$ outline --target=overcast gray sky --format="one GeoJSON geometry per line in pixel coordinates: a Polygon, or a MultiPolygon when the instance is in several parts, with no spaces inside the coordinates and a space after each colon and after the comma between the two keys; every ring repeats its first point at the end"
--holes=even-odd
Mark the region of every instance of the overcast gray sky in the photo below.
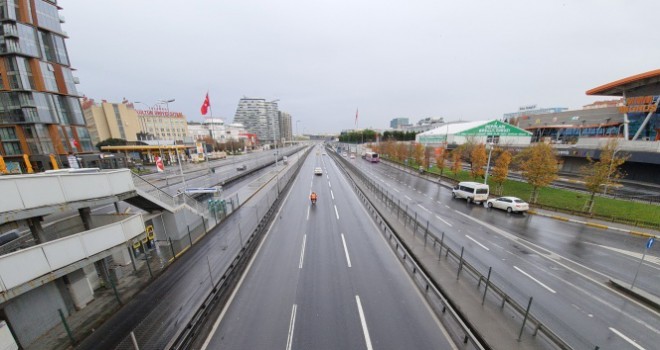
{"type": "Polygon", "coordinates": [[[166,0],[155,1],[127,0],[102,1],[60,0],[70,59],[81,82],[78,90],[90,98],[119,102],[122,98],[154,104],[158,99],[176,99],[169,109],[183,112],[189,120],[201,120],[200,107],[208,89],[214,115],[231,122],[239,99],[244,96],[279,100],[280,109],[290,113],[303,132],[335,132],[353,127],[357,107],[360,127],[387,128],[392,117],[409,117],[413,123],[424,117],[443,117],[447,120],[476,120],[497,118],[524,105],[577,108],[602,98],[586,97],[585,90],[625,77],[660,68],[660,49],[656,37],[660,0],[489,1],[395,0],[166,0]]]}

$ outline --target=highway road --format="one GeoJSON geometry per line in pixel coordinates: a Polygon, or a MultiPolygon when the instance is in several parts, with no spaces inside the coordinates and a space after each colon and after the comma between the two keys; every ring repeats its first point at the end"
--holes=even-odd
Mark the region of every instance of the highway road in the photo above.
{"type": "Polygon", "coordinates": [[[448,336],[396,258],[347,183],[329,157],[313,152],[309,156],[269,231],[235,293],[215,323],[212,332],[204,344],[206,349],[405,349],[455,349],[448,336]],[[311,190],[319,194],[319,202],[313,207],[308,199],[311,190]],[[323,176],[313,176],[313,169],[316,165],[323,168],[323,176]]]}
{"type": "MultiPolygon", "coordinates": [[[[534,215],[517,215],[469,204],[465,201],[452,199],[450,190],[435,183],[384,164],[372,164],[358,158],[351,161],[378,183],[410,213],[416,212],[420,220],[428,220],[430,231],[437,233],[445,232],[445,242],[458,252],[463,245],[468,260],[485,274],[492,266],[494,274],[491,279],[513,296],[521,305],[526,305],[529,297],[534,297],[532,312],[576,348],[654,349],[660,336],[659,313],[608,287],[606,283],[610,277],[631,282],[639,262],[646,239],[534,215]]],[[[660,259],[651,251],[641,268],[635,286],[657,295],[660,282],[660,259]]]]}

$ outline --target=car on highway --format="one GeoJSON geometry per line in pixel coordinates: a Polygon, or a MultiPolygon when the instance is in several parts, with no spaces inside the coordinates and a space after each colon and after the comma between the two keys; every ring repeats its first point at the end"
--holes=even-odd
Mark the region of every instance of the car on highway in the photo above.
{"type": "Polygon", "coordinates": [[[246,164],[242,164],[240,165],[235,169],[238,171],[243,171],[247,169],[247,168],[246,164]]]}
{"type": "Polygon", "coordinates": [[[522,200],[516,197],[507,196],[503,197],[489,199],[486,203],[487,208],[495,208],[505,210],[510,213],[521,213],[525,212],[529,210],[529,204],[522,200]]]}
{"type": "Polygon", "coordinates": [[[351,154],[350,157],[350,159],[355,159],[355,154],[351,154]]]}
{"type": "Polygon", "coordinates": [[[314,174],[317,175],[322,175],[322,168],[320,167],[315,167],[314,170],[314,174]]]}

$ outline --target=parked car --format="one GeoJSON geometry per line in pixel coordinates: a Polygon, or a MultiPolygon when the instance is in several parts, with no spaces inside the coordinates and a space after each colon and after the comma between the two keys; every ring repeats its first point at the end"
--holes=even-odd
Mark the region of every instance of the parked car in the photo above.
{"type": "Polygon", "coordinates": [[[473,202],[480,204],[486,202],[488,198],[489,192],[489,185],[473,182],[460,182],[452,191],[453,198],[462,198],[467,199],[468,203],[473,202]]]}
{"type": "Polygon", "coordinates": [[[529,207],[528,203],[516,197],[506,196],[487,200],[486,204],[488,208],[495,208],[505,210],[510,213],[520,213],[528,211],[529,207]]]}
{"type": "Polygon", "coordinates": [[[314,170],[314,174],[317,175],[322,175],[322,168],[320,167],[316,167],[314,170]]]}
{"type": "Polygon", "coordinates": [[[242,164],[236,168],[238,172],[239,171],[243,171],[247,169],[247,168],[246,164],[242,164]]]}

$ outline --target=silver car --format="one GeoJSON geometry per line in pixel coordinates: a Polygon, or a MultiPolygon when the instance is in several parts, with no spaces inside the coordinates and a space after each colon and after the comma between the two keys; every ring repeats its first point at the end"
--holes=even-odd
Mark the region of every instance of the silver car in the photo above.
{"type": "Polygon", "coordinates": [[[520,213],[525,212],[529,210],[529,205],[524,201],[516,197],[506,196],[487,200],[486,205],[489,208],[495,208],[505,210],[510,213],[520,213]]]}

